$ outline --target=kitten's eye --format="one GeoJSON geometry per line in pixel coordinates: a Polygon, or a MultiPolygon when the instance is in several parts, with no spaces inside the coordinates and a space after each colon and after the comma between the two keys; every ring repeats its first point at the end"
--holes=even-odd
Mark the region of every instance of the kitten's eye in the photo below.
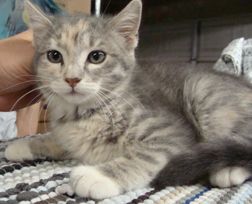
{"type": "Polygon", "coordinates": [[[88,60],[90,63],[97,64],[101,63],[105,60],[106,56],[106,53],[102,51],[97,50],[95,51],[90,52],[88,56],[88,60]]]}
{"type": "Polygon", "coordinates": [[[55,50],[51,50],[47,52],[47,58],[50,62],[55,63],[63,63],[63,59],[62,55],[59,51],[55,50]]]}

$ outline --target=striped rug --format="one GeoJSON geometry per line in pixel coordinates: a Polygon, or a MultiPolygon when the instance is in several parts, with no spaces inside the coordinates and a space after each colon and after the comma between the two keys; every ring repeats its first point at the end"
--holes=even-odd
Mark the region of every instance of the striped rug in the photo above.
{"type": "Polygon", "coordinates": [[[8,142],[0,142],[0,204],[14,204],[18,203],[23,204],[28,204],[32,203],[41,204],[55,203],[64,204],[74,204],[78,203],[89,204],[155,204],[220,204],[224,203],[233,204],[252,204],[252,182],[249,181],[239,187],[223,189],[211,188],[199,185],[190,186],[168,187],[160,191],[149,188],[140,189],[126,193],[122,195],[100,201],[96,201],[88,198],[82,198],[75,195],[71,196],[58,193],[57,187],[66,185],[69,181],[69,173],[71,169],[77,163],[74,161],[62,161],[58,162],[46,160],[39,160],[20,163],[7,161],[4,157],[3,153],[8,142]]]}

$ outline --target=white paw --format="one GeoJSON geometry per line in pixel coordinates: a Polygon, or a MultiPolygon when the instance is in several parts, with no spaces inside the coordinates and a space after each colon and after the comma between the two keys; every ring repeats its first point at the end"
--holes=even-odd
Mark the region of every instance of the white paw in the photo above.
{"type": "Polygon", "coordinates": [[[99,200],[118,195],[121,193],[121,189],[119,185],[114,181],[110,178],[105,176],[94,167],[88,166],[78,166],[80,167],[75,167],[72,171],[70,177],[70,184],[76,194],[82,197],[88,197],[99,200]]]}
{"type": "Polygon", "coordinates": [[[26,140],[20,140],[18,141],[17,141],[8,145],[5,151],[5,158],[12,161],[20,161],[29,160],[33,160],[34,158],[31,152],[28,141],[26,140]]]}
{"type": "Polygon", "coordinates": [[[245,182],[251,175],[251,174],[249,171],[242,167],[227,167],[220,170],[213,172],[210,176],[210,183],[214,186],[223,188],[240,185],[241,184],[245,182]]]}
{"type": "Polygon", "coordinates": [[[74,194],[74,192],[72,188],[69,184],[63,184],[61,185],[56,187],[55,192],[58,194],[66,194],[70,196],[73,196],[74,194]]]}

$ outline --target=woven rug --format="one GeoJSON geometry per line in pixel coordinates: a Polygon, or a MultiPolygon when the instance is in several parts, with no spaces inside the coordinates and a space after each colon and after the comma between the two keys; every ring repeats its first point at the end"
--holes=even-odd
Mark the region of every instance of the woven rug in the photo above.
{"type": "Polygon", "coordinates": [[[88,198],[83,198],[76,196],[69,197],[68,195],[58,193],[56,189],[57,187],[68,183],[69,179],[69,173],[71,169],[76,163],[75,161],[60,161],[60,162],[45,160],[32,161],[20,163],[7,161],[3,155],[6,146],[9,142],[0,142],[0,204],[14,204],[18,203],[23,204],[28,204],[32,203],[41,204],[54,203],[65,204],[63,203],[72,204],[78,203],[89,204],[142,204],[190,204],[219,204],[223,203],[234,204],[252,204],[252,182],[249,181],[238,187],[223,189],[211,188],[199,185],[190,186],[168,187],[160,191],[150,188],[139,189],[134,191],[128,192],[123,195],[100,201],[95,201],[88,198]]]}

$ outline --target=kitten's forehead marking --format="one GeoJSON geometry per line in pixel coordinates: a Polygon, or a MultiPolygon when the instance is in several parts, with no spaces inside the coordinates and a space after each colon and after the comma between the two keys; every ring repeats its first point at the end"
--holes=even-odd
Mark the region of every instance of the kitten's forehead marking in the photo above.
{"type": "Polygon", "coordinates": [[[61,38],[60,40],[63,41],[67,42],[67,40],[74,40],[72,41],[76,44],[78,39],[78,35],[79,33],[84,31],[88,29],[89,25],[88,22],[83,20],[79,20],[76,24],[73,25],[69,24],[65,24],[63,27],[61,38]]]}
{"type": "Polygon", "coordinates": [[[89,26],[88,22],[83,20],[79,20],[77,23],[73,24],[64,24],[62,27],[59,39],[57,39],[58,42],[60,46],[62,46],[66,51],[69,50],[73,50],[79,43],[79,37],[80,33],[82,33],[87,30],[89,26]]]}

